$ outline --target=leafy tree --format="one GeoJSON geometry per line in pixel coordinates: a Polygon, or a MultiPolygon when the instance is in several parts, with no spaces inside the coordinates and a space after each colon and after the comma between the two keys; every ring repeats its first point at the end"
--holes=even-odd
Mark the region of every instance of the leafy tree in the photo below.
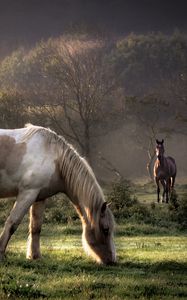
{"type": "Polygon", "coordinates": [[[116,49],[113,49],[112,58],[115,63],[116,69],[121,75],[121,83],[125,90],[126,94],[124,106],[125,106],[125,113],[129,120],[133,125],[133,130],[130,134],[134,137],[137,144],[148,153],[149,158],[148,167],[149,173],[152,178],[152,167],[154,160],[154,151],[155,139],[159,134],[163,137],[168,137],[175,133],[181,133],[186,134],[186,128],[185,124],[187,119],[186,111],[187,99],[187,55],[187,36],[179,32],[176,32],[169,36],[164,35],[160,33],[158,34],[138,35],[132,34],[116,43],[116,49]]]}
{"type": "Polygon", "coordinates": [[[181,78],[186,74],[187,58],[186,54],[187,50],[187,36],[177,31],[168,36],[161,33],[157,34],[153,33],[145,35],[138,35],[132,34],[125,38],[120,40],[116,44],[116,48],[113,52],[112,57],[116,65],[116,69],[121,71],[121,83],[125,86],[127,94],[138,96],[153,93],[153,91],[158,91],[158,87],[165,86],[165,82],[172,79],[181,78]]]}

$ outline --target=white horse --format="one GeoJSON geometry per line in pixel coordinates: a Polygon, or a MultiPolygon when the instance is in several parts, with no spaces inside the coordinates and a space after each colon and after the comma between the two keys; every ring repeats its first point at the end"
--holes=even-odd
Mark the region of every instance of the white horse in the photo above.
{"type": "Polygon", "coordinates": [[[0,129],[0,198],[16,196],[16,202],[7,219],[2,233],[0,237],[0,260],[4,257],[6,247],[11,236],[15,231],[30,207],[30,219],[27,258],[36,259],[41,257],[40,248],[40,234],[45,206],[45,199],[60,192],[67,194],[75,207],[80,217],[83,229],[82,238],[84,249],[90,255],[99,263],[108,264],[116,262],[116,254],[113,239],[113,235],[114,223],[113,216],[104,199],[103,193],[90,167],[87,163],[63,137],[48,129],[29,124],[25,128],[9,130],[0,129]]]}

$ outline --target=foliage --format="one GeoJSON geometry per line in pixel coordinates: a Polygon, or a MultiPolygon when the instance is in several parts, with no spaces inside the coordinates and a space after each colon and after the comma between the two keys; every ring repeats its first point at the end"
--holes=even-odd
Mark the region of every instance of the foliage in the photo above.
{"type": "Polygon", "coordinates": [[[80,36],[74,39],[65,37],[54,39],[50,39],[46,42],[41,42],[28,52],[24,51],[18,51],[3,60],[0,66],[0,88],[8,93],[10,88],[15,90],[21,94],[23,98],[27,100],[27,105],[32,112],[32,116],[36,121],[39,114],[43,115],[39,120],[40,124],[51,127],[75,143],[79,146],[83,154],[90,158],[90,148],[91,138],[98,135],[95,127],[100,126],[100,130],[105,131],[105,126],[108,116],[111,116],[114,109],[113,101],[114,91],[117,96],[117,91],[116,76],[114,76],[112,64],[107,59],[107,46],[104,41],[94,40],[84,36],[80,36]]]}
{"type": "Polygon", "coordinates": [[[96,136],[104,135],[109,131],[124,126],[124,122],[132,123],[132,129],[130,133],[130,139],[135,138],[137,146],[142,146],[152,159],[153,151],[153,141],[158,133],[167,136],[174,132],[187,133],[183,122],[186,122],[187,88],[186,57],[187,39],[185,34],[176,31],[169,35],[158,33],[139,35],[132,34],[113,43],[103,40],[84,35],[64,36],[46,41],[42,41],[28,51],[21,49],[6,57],[0,64],[0,93],[5,92],[6,96],[0,97],[1,102],[0,109],[2,116],[0,120],[2,127],[19,127],[24,124],[25,120],[51,128],[63,135],[71,142],[77,145],[83,155],[92,160],[92,151],[96,136]],[[6,111],[7,119],[3,117],[6,111]]]}
{"type": "MultiPolygon", "coordinates": [[[[155,227],[156,232],[161,228],[163,229],[172,228],[173,231],[175,227],[176,228],[185,229],[187,228],[186,218],[187,214],[186,194],[179,196],[174,190],[172,194],[169,205],[159,205],[152,201],[144,203],[138,199],[139,195],[135,197],[137,187],[133,187],[132,183],[126,180],[121,181],[113,184],[112,189],[108,193],[108,202],[111,202],[111,208],[114,214],[115,218],[118,223],[129,223],[133,224],[138,223],[145,224],[149,224],[155,227]]],[[[152,183],[148,183],[142,190],[144,197],[146,193],[153,195],[152,193],[153,189],[152,183]]],[[[137,188],[140,190],[140,187],[137,188]]]]}
{"type": "Polygon", "coordinates": [[[130,219],[138,222],[142,222],[142,221],[146,222],[150,218],[150,214],[147,208],[143,206],[142,205],[136,198],[133,194],[132,190],[132,186],[130,182],[126,180],[122,180],[118,182],[113,184],[112,188],[107,197],[109,202],[111,202],[111,207],[115,217],[118,221],[123,221],[130,219]]]}
{"type": "Polygon", "coordinates": [[[186,194],[182,197],[181,197],[177,211],[177,222],[181,225],[179,226],[183,229],[186,229],[187,227],[187,194],[186,194]]]}
{"type": "Polygon", "coordinates": [[[121,70],[121,78],[124,85],[125,83],[126,88],[131,95],[143,95],[152,92],[155,87],[158,88],[158,84],[162,86],[162,81],[167,81],[169,78],[180,77],[180,74],[186,73],[186,60],[187,42],[186,35],[176,31],[171,35],[167,36],[161,33],[156,34],[152,33],[145,35],[138,35],[132,34],[116,43],[116,49],[113,54],[113,58],[116,63],[116,68],[121,70]]]}
{"type": "Polygon", "coordinates": [[[61,195],[59,196],[55,196],[48,200],[46,206],[45,219],[44,221],[48,223],[54,223],[71,224],[77,220],[78,220],[78,216],[73,206],[69,200],[65,195],[61,195]]]}
{"type": "Polygon", "coordinates": [[[176,221],[179,225],[179,228],[184,229],[186,229],[187,227],[187,194],[185,194],[179,197],[175,190],[172,194],[171,197],[171,202],[170,206],[171,214],[172,219],[176,221]]]}

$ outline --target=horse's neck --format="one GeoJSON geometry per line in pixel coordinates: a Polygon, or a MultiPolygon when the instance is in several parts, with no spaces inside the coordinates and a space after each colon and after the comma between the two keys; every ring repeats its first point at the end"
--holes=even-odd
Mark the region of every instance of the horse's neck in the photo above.
{"type": "Polygon", "coordinates": [[[85,222],[90,222],[96,216],[99,209],[104,201],[104,197],[101,189],[90,167],[84,159],[79,156],[73,148],[68,145],[64,144],[63,147],[62,152],[59,160],[61,173],[65,183],[66,188],[66,192],[76,208],[81,218],[81,220],[85,220],[85,222]]]}
{"type": "Polygon", "coordinates": [[[102,199],[102,196],[99,195],[100,193],[99,186],[98,188],[97,183],[93,182],[93,186],[94,185],[96,184],[95,189],[96,189],[95,193],[97,194],[98,193],[98,197],[95,195],[89,192],[89,190],[82,192],[82,194],[79,192],[72,191],[72,190],[68,188],[68,190],[67,194],[77,211],[81,220],[82,224],[91,225],[96,219],[97,213],[103,202],[98,199],[102,199]]]}
{"type": "Polygon", "coordinates": [[[166,163],[166,157],[164,155],[160,158],[158,158],[159,163],[160,167],[165,167],[166,163]]]}

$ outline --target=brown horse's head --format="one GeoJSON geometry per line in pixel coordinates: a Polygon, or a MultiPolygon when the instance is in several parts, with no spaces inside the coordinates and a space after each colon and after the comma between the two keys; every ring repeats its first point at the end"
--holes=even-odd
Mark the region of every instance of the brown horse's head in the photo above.
{"type": "Polygon", "coordinates": [[[164,145],[164,141],[162,138],[162,141],[156,140],[157,145],[156,146],[156,150],[155,150],[157,158],[160,159],[163,157],[165,150],[164,151],[164,147],[163,143],[164,145]]]}
{"type": "Polygon", "coordinates": [[[83,229],[83,237],[82,235],[83,244],[84,248],[88,255],[92,256],[98,263],[108,264],[112,264],[116,262],[116,255],[115,248],[113,240],[113,233],[114,225],[113,216],[109,208],[108,207],[106,202],[104,202],[98,212],[97,217],[95,221],[92,225],[88,224],[84,224],[83,229]]]}

